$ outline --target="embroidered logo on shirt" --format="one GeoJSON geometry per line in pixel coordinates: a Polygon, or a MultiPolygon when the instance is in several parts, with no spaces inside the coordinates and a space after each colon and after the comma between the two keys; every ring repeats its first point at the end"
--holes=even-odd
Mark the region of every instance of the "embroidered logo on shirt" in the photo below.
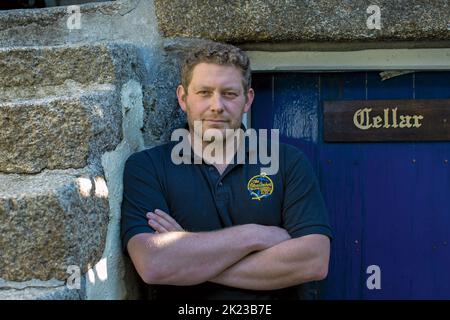
{"type": "Polygon", "coordinates": [[[272,194],[274,187],[272,180],[264,173],[261,174],[253,177],[248,181],[248,183],[247,188],[250,193],[251,197],[252,195],[252,200],[260,200],[264,198],[268,197],[272,194]]]}

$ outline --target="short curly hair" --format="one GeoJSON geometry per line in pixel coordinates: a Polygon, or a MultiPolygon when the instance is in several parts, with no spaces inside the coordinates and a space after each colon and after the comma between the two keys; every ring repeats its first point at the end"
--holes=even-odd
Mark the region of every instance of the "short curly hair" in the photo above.
{"type": "Polygon", "coordinates": [[[245,94],[251,86],[251,74],[250,61],[246,53],[242,50],[232,45],[210,41],[204,43],[200,46],[197,46],[187,54],[181,69],[181,83],[187,93],[187,89],[191,81],[194,67],[201,63],[212,63],[220,65],[236,66],[241,71],[243,79],[242,82],[245,94]]]}

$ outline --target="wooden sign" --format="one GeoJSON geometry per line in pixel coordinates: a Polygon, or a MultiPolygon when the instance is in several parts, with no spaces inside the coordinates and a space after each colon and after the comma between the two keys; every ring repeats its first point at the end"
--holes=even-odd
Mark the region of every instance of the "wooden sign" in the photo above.
{"type": "Polygon", "coordinates": [[[450,141],[450,99],[438,99],[434,100],[380,100],[324,101],[324,140],[329,142],[374,141],[450,141]]]}

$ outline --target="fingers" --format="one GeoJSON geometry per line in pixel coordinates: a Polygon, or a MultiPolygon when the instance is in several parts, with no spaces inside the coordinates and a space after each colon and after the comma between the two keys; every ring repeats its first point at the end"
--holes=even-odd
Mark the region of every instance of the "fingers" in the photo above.
{"type": "Polygon", "coordinates": [[[175,219],[174,219],[169,215],[163,211],[159,209],[155,209],[155,211],[154,213],[156,214],[167,221],[179,231],[183,231],[183,228],[177,223],[175,219]]]}
{"type": "MultiPolygon", "coordinates": [[[[153,228],[156,232],[157,233],[161,233],[170,232],[165,227],[156,220],[151,218],[149,218],[148,222],[149,226],[153,228]]],[[[149,215],[148,213],[147,216],[149,215]]]]}
{"type": "Polygon", "coordinates": [[[158,209],[154,211],[156,212],[151,212],[147,213],[148,222],[150,226],[160,233],[175,231],[184,231],[182,227],[172,218],[161,210],[158,209]]]}

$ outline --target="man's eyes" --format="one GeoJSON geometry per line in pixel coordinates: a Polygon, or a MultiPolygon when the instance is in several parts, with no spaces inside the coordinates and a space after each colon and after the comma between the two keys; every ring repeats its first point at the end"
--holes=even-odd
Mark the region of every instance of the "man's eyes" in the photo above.
{"type": "MultiPolygon", "coordinates": [[[[238,93],[229,91],[223,93],[224,96],[229,98],[233,98],[238,96],[238,93]]],[[[201,96],[208,96],[212,95],[212,93],[211,91],[207,91],[201,90],[203,91],[198,91],[197,94],[201,96]]]]}
{"type": "Polygon", "coordinates": [[[238,96],[237,93],[233,92],[225,92],[224,95],[228,97],[236,97],[238,96]]]}

